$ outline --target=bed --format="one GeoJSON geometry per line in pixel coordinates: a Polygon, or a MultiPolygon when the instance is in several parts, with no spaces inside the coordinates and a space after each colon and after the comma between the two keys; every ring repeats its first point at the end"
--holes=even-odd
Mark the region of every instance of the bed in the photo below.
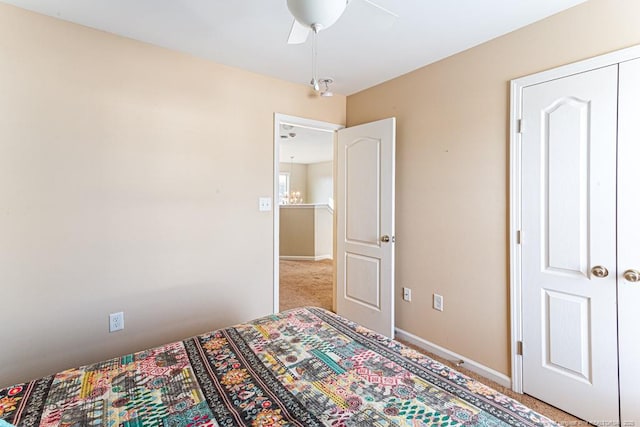
{"type": "Polygon", "coordinates": [[[0,390],[0,426],[5,422],[18,426],[301,426],[415,426],[428,425],[451,426],[552,426],[556,424],[514,400],[402,344],[384,337],[323,309],[307,307],[287,311],[159,347],[63,372],[0,390]]]}

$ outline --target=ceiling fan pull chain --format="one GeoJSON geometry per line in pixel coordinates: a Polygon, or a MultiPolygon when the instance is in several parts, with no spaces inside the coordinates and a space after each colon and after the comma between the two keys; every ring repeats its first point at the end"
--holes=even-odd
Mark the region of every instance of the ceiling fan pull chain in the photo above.
{"type": "Polygon", "coordinates": [[[312,25],[312,33],[313,31],[312,40],[312,77],[311,84],[316,92],[320,90],[320,85],[317,72],[317,37],[318,33],[316,25],[312,25]]]}

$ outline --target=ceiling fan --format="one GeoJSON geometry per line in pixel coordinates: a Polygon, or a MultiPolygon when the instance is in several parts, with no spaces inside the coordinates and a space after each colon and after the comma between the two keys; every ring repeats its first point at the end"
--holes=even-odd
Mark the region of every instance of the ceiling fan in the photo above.
{"type": "Polygon", "coordinates": [[[387,14],[395,19],[399,16],[388,10],[371,0],[287,0],[287,6],[294,19],[289,35],[288,44],[299,44],[303,43],[307,40],[309,33],[313,33],[312,54],[312,78],[310,83],[316,92],[320,92],[320,83],[325,83],[325,90],[322,94],[329,93],[328,84],[334,81],[331,78],[319,79],[317,75],[317,36],[319,32],[328,28],[337,22],[352,1],[360,1],[371,6],[381,13],[387,14]]]}
{"type": "Polygon", "coordinates": [[[361,1],[371,6],[380,12],[395,18],[399,17],[394,13],[371,0],[287,0],[287,6],[294,18],[288,40],[288,44],[300,44],[305,42],[312,31],[316,33],[333,25],[342,15],[349,4],[353,1],[361,1]]]}

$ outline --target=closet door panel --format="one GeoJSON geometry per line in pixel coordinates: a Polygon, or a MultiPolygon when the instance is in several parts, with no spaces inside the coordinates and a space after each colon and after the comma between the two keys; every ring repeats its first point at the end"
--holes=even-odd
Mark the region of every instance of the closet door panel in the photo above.
{"type": "Polygon", "coordinates": [[[523,129],[521,138],[522,156],[522,296],[523,388],[524,392],[589,421],[598,422],[617,421],[619,413],[618,396],[616,286],[616,158],[618,67],[614,65],[526,87],[522,90],[522,111],[523,129]]]}
{"type": "Polygon", "coordinates": [[[634,271],[640,272],[640,59],[620,64],[619,95],[618,182],[618,274],[619,342],[620,396],[622,426],[629,425],[640,426],[640,281],[635,281],[634,271]]]}

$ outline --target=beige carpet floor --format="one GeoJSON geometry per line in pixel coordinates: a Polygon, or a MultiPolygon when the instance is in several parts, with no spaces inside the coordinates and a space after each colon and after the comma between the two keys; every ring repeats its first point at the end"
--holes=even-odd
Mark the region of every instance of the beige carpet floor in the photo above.
{"type": "MultiPolygon", "coordinates": [[[[318,306],[332,311],[333,264],[331,260],[315,261],[289,261],[281,260],[280,265],[280,309],[285,310],[305,306],[318,306]]],[[[590,425],[588,423],[530,396],[515,393],[509,389],[466,369],[462,366],[454,366],[454,363],[423,350],[406,342],[400,341],[405,344],[489,386],[535,410],[545,416],[563,425],[575,427],[590,425]]]]}
{"type": "Polygon", "coordinates": [[[284,311],[288,309],[306,306],[314,306],[332,310],[333,288],[333,260],[311,261],[300,261],[280,260],[280,310],[284,311]]]}

